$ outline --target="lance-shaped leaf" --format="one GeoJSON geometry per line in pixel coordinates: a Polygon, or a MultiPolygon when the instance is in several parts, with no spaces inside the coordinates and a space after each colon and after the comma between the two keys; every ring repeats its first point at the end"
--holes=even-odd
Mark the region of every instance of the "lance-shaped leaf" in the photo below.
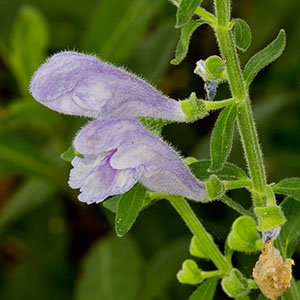
{"type": "Polygon", "coordinates": [[[203,20],[196,20],[188,23],[181,29],[181,34],[180,39],[177,45],[177,47],[175,53],[175,57],[172,61],[171,59],[171,64],[176,65],[177,65],[185,58],[188,51],[190,40],[193,33],[199,26],[205,23],[207,23],[203,20]]]}
{"type": "Polygon", "coordinates": [[[121,237],[127,233],[135,222],[142,208],[145,195],[146,191],[145,187],[137,183],[133,188],[121,196],[119,200],[118,205],[115,221],[115,228],[117,235],[121,237]]]}
{"type": "Polygon", "coordinates": [[[286,217],[287,221],[282,227],[279,237],[276,241],[276,245],[281,252],[284,258],[290,258],[293,254],[300,237],[300,219],[299,217],[300,203],[292,198],[288,197],[282,202],[281,207],[286,217]]]}
{"type": "Polygon", "coordinates": [[[215,277],[207,280],[198,287],[194,293],[190,296],[189,300],[211,300],[213,299],[215,294],[218,281],[218,279],[219,278],[215,277]]]}
{"type": "MultiPolygon", "coordinates": [[[[235,165],[231,163],[226,162],[223,168],[213,174],[217,175],[221,180],[245,180],[249,179],[244,171],[235,165]]],[[[198,178],[198,179],[203,181],[208,179],[211,175],[211,173],[207,171],[210,165],[211,165],[211,161],[209,160],[200,160],[189,165],[189,167],[194,175],[198,178]]]]}
{"type": "Polygon", "coordinates": [[[251,31],[249,26],[244,20],[240,19],[235,19],[234,22],[234,31],[235,43],[238,49],[244,52],[247,50],[251,43],[251,31]]]}
{"type": "Polygon", "coordinates": [[[273,187],[274,192],[279,194],[283,194],[295,198],[295,199],[300,201],[300,178],[288,178],[290,179],[285,179],[280,182],[274,186],[273,187]]]}
{"type": "Polygon", "coordinates": [[[229,106],[221,112],[218,118],[212,134],[210,146],[211,164],[209,171],[217,171],[221,169],[224,165],[230,153],[232,145],[234,128],[234,122],[236,117],[237,109],[236,105],[229,106]]]}
{"type": "Polygon", "coordinates": [[[246,85],[249,86],[258,72],[269,64],[276,60],[283,52],[285,48],[286,42],[285,31],[281,29],[276,39],[265,48],[254,55],[248,62],[245,67],[243,74],[246,85]]]}
{"type": "Polygon", "coordinates": [[[177,12],[177,21],[176,25],[177,27],[181,27],[190,21],[190,20],[196,11],[197,7],[199,6],[202,1],[203,0],[181,0],[177,12]]]}

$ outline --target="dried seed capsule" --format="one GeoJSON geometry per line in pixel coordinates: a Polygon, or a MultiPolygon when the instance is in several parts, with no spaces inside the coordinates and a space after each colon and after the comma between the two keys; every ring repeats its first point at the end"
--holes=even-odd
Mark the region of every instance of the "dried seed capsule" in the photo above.
{"type": "Polygon", "coordinates": [[[267,240],[264,245],[263,251],[259,258],[254,268],[253,272],[253,276],[259,287],[262,293],[267,297],[271,299],[275,299],[283,294],[286,289],[290,286],[290,281],[292,278],[292,265],[294,265],[294,261],[290,259],[283,260],[278,250],[273,247],[273,240],[267,240]]]}

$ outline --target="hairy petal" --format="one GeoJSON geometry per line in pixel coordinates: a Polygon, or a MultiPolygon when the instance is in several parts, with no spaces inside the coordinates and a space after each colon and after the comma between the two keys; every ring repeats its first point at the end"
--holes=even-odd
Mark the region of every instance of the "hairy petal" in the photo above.
{"type": "Polygon", "coordinates": [[[37,101],[50,108],[59,112],[74,115],[80,115],[94,118],[103,119],[133,118],[142,117],[152,117],[180,121],[184,121],[185,117],[179,102],[168,98],[160,93],[150,85],[146,83],[142,80],[120,68],[115,67],[98,59],[97,57],[71,51],[66,51],[52,56],[37,70],[32,79],[30,89],[33,96],[37,101]]]}
{"type": "Polygon", "coordinates": [[[72,188],[76,188],[80,187],[82,193],[79,197],[80,200],[89,203],[102,201],[108,196],[127,192],[138,180],[151,190],[164,193],[181,195],[199,201],[206,199],[206,193],[204,184],[196,179],[182,161],[176,152],[161,140],[143,128],[138,121],[126,119],[127,120],[96,120],[91,122],[82,129],[76,137],[74,141],[74,146],[77,151],[85,156],[83,158],[75,157],[71,163],[74,167],[71,172],[69,184],[72,188]]]}

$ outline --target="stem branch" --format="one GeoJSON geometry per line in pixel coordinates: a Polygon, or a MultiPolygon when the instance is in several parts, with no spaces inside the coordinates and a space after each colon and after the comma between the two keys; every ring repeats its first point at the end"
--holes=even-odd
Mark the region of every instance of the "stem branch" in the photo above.
{"type": "Polygon", "coordinates": [[[227,260],[222,254],[205,229],[198,219],[193,211],[187,202],[183,197],[179,196],[167,195],[166,199],[167,198],[181,216],[191,231],[201,242],[201,243],[205,244],[207,252],[209,255],[212,261],[219,270],[224,274],[228,274],[231,269],[231,264],[227,260]]]}

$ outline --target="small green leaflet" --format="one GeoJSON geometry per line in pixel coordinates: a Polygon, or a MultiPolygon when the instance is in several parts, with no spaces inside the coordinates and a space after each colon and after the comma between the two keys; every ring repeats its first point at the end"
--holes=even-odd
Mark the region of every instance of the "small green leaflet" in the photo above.
{"type": "Polygon", "coordinates": [[[289,197],[282,202],[281,207],[287,220],[285,224],[283,225],[279,236],[276,241],[276,245],[280,244],[278,248],[281,252],[285,258],[290,258],[293,254],[298,241],[300,237],[300,220],[299,215],[300,207],[300,203],[294,199],[289,197]]]}
{"type": "Polygon", "coordinates": [[[197,288],[190,297],[189,300],[212,300],[215,294],[218,281],[218,277],[213,277],[215,278],[208,279],[197,288]]]}
{"type": "Polygon", "coordinates": [[[236,47],[240,50],[244,52],[247,50],[251,43],[251,31],[249,26],[244,20],[240,19],[234,19],[234,34],[236,47]]]}
{"type": "Polygon", "coordinates": [[[236,117],[237,111],[237,105],[230,105],[221,112],[217,120],[211,136],[210,146],[211,164],[209,168],[211,172],[217,171],[223,168],[226,161],[230,153],[233,141],[234,123],[236,117]]]}
{"type": "Polygon", "coordinates": [[[204,20],[199,20],[195,21],[192,21],[186,24],[181,30],[181,34],[180,39],[177,45],[177,47],[175,53],[175,58],[171,60],[171,64],[176,65],[180,64],[183,59],[185,58],[188,51],[190,40],[193,33],[199,26],[206,23],[204,20]]]}
{"type": "Polygon", "coordinates": [[[189,22],[192,17],[196,11],[197,7],[201,4],[202,0],[181,0],[177,12],[177,20],[176,27],[180,27],[184,26],[187,22],[189,22]]]}
{"type": "Polygon", "coordinates": [[[285,30],[281,30],[276,38],[276,39],[265,48],[257,53],[252,57],[249,60],[244,69],[243,74],[246,85],[248,88],[251,83],[259,71],[277,59],[283,52],[285,48],[286,42],[285,30]]]}
{"type": "Polygon", "coordinates": [[[83,155],[77,152],[73,146],[72,144],[64,153],[62,153],[60,157],[64,160],[68,162],[71,162],[75,156],[83,157],[83,155]]]}
{"type": "MultiPolygon", "coordinates": [[[[219,179],[224,180],[245,180],[249,179],[244,171],[235,165],[231,163],[226,162],[224,166],[221,170],[213,173],[218,176],[219,179]]],[[[208,180],[211,174],[208,170],[209,166],[211,165],[211,161],[209,160],[200,160],[200,161],[190,164],[189,167],[194,175],[201,181],[208,180]]]]}
{"type": "Polygon", "coordinates": [[[130,230],[132,226],[135,222],[141,210],[143,205],[143,201],[146,193],[146,188],[140,184],[138,182],[133,188],[121,196],[119,200],[115,220],[115,228],[116,232],[119,237],[123,236],[130,230]]]}
{"type": "Polygon", "coordinates": [[[300,178],[289,178],[281,181],[277,184],[273,186],[273,191],[278,194],[282,194],[293,197],[294,198],[299,201],[300,201],[300,178]]]}

